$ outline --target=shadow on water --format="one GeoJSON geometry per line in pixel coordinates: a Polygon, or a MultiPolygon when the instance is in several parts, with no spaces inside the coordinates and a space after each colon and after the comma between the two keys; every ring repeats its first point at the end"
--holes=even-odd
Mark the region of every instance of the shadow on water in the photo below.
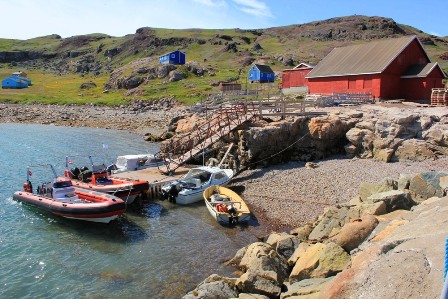
{"type": "Polygon", "coordinates": [[[152,201],[143,202],[139,201],[140,202],[135,202],[127,207],[126,214],[148,218],[159,218],[167,215],[167,212],[165,208],[159,203],[152,201]]]}
{"type": "Polygon", "coordinates": [[[56,226],[50,229],[58,230],[62,228],[65,231],[77,235],[81,235],[86,238],[105,240],[109,242],[124,243],[136,243],[144,240],[148,237],[145,230],[133,221],[129,220],[125,213],[109,223],[99,223],[73,219],[69,219],[57,216],[50,213],[28,205],[23,205],[23,207],[48,219],[49,224],[56,226]]]}

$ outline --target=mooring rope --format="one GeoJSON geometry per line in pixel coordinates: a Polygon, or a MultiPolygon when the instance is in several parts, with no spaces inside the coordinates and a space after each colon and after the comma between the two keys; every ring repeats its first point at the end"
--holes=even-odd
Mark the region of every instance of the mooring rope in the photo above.
{"type": "Polygon", "coordinates": [[[309,131],[308,133],[305,134],[300,138],[285,148],[274,154],[261,160],[254,162],[248,164],[247,166],[249,166],[260,163],[264,161],[272,158],[282,153],[290,148],[300,141],[308,135],[310,135],[309,131]]]}
{"type": "Polygon", "coordinates": [[[265,195],[250,193],[244,193],[245,196],[252,197],[268,198],[272,199],[281,200],[291,200],[291,198],[295,198],[293,202],[299,202],[307,204],[315,204],[329,206],[333,206],[336,204],[332,203],[325,202],[313,200],[307,200],[297,199],[296,194],[292,194],[282,193],[283,196],[279,196],[265,195]]]}

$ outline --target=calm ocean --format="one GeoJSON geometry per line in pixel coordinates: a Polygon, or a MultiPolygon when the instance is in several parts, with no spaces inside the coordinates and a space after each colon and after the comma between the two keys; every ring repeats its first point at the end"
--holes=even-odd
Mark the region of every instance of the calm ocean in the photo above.
{"type": "Polygon", "coordinates": [[[239,227],[233,228],[221,227],[208,213],[202,202],[192,206],[178,206],[165,202],[155,201],[144,204],[142,208],[129,211],[119,219],[107,225],[63,219],[20,204],[12,200],[13,191],[20,190],[26,177],[26,166],[30,164],[52,163],[61,176],[64,169],[65,156],[73,154],[93,155],[96,162],[112,163],[117,155],[157,152],[159,145],[146,142],[140,136],[126,132],[100,129],[17,124],[0,124],[0,298],[179,298],[212,273],[229,276],[233,270],[222,265],[223,260],[234,255],[238,249],[257,240],[250,228],[239,227]]]}

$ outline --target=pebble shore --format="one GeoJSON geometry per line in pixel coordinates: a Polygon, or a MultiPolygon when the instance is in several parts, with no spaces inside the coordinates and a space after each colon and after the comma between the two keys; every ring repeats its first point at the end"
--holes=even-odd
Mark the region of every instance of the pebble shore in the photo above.
{"type": "Polygon", "coordinates": [[[399,162],[389,163],[381,162],[370,159],[348,159],[342,156],[314,162],[319,167],[312,169],[306,168],[304,162],[291,162],[286,164],[251,170],[246,170],[235,177],[230,185],[239,191],[251,210],[257,217],[259,222],[266,226],[270,226],[273,231],[283,231],[300,226],[313,221],[324,211],[325,207],[347,202],[358,194],[361,183],[377,183],[387,177],[398,179],[400,174],[408,174],[430,171],[448,171],[448,158],[418,162],[399,162]]]}

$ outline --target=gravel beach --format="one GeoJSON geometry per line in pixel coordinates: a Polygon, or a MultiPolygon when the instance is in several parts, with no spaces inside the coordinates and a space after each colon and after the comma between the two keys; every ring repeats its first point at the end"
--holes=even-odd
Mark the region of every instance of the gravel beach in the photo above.
{"type": "Polygon", "coordinates": [[[270,226],[273,231],[281,231],[300,226],[313,221],[324,211],[324,207],[347,202],[358,194],[360,184],[365,182],[376,183],[387,177],[398,179],[401,173],[416,173],[430,171],[448,171],[448,158],[418,162],[400,162],[388,163],[376,161],[369,159],[348,159],[341,156],[313,162],[319,166],[313,169],[306,168],[304,162],[295,162],[264,168],[244,171],[234,178],[230,186],[241,192],[242,196],[256,216],[259,222],[265,226],[270,226]]]}

